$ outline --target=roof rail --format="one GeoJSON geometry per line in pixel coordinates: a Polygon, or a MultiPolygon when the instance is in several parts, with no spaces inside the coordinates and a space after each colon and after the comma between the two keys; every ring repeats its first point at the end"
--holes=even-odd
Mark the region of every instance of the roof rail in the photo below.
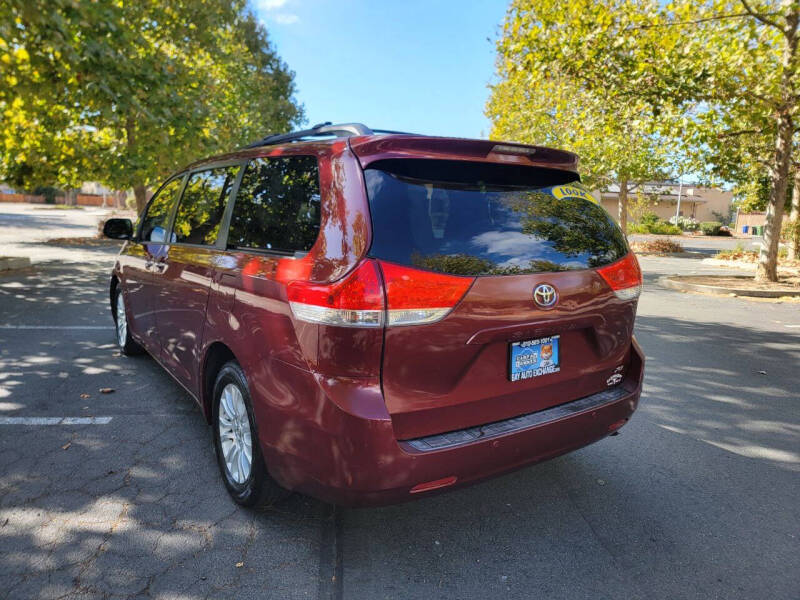
{"type": "Polygon", "coordinates": [[[333,124],[330,122],[324,122],[315,125],[308,129],[282,134],[272,134],[258,141],[245,146],[245,148],[253,148],[261,146],[298,141],[306,138],[328,136],[343,137],[363,135],[384,134],[394,134],[413,135],[406,132],[378,129],[373,130],[361,123],[353,123],[333,124]]]}
{"type": "Polygon", "coordinates": [[[267,145],[297,141],[305,138],[312,137],[329,136],[344,137],[356,135],[372,135],[373,131],[366,126],[360,123],[347,123],[334,125],[330,122],[324,122],[313,126],[308,129],[282,134],[276,134],[270,135],[256,142],[249,144],[244,148],[252,148],[267,145]]]}

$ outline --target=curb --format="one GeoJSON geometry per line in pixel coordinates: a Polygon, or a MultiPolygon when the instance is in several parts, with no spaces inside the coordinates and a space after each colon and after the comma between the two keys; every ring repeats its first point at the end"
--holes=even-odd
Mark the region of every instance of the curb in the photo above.
{"type": "MultiPolygon", "coordinates": [[[[768,298],[795,297],[800,297],[800,290],[784,290],[780,291],[764,290],[753,290],[737,288],[729,288],[704,284],[700,284],[684,281],[680,281],[688,276],[663,276],[659,278],[659,283],[664,287],[677,290],[699,292],[709,294],[729,296],[732,295],[738,296],[768,298]]],[[[752,276],[732,276],[744,280],[751,280],[752,276]]]]}
{"type": "Polygon", "coordinates": [[[1,272],[25,268],[31,265],[30,259],[26,257],[0,257],[0,272],[1,272]]]}

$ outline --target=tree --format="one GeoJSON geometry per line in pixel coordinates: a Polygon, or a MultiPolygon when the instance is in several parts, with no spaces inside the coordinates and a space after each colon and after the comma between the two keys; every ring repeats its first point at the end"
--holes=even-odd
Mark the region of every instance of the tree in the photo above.
{"type": "Polygon", "coordinates": [[[646,181],[664,177],[674,150],[671,140],[659,132],[659,115],[639,94],[638,86],[622,77],[609,77],[604,62],[606,57],[619,54],[621,35],[647,18],[658,6],[645,0],[616,0],[600,3],[587,0],[564,2],[557,0],[514,0],[505,19],[502,36],[498,43],[497,76],[487,107],[487,114],[493,121],[492,136],[530,143],[558,146],[575,152],[581,156],[582,171],[590,185],[600,187],[619,184],[618,220],[624,231],[627,225],[629,194],[646,181]]]}
{"type": "Polygon", "coordinates": [[[236,146],[274,131],[285,131],[302,120],[302,111],[293,100],[293,76],[271,47],[264,30],[246,8],[245,0],[163,0],[159,2],[81,2],[73,0],[52,0],[45,12],[35,3],[13,0],[0,7],[0,64],[4,64],[6,88],[0,89],[0,111],[15,125],[7,130],[0,146],[0,176],[24,185],[54,182],[71,187],[92,178],[114,188],[134,188],[138,210],[144,206],[147,187],[189,160],[236,146]]]}
{"type": "MultiPolygon", "coordinates": [[[[643,0],[614,0],[608,3],[542,1],[537,3],[518,0],[513,3],[499,47],[501,86],[518,70],[532,72],[528,97],[534,106],[551,104],[550,98],[539,95],[540,81],[551,77],[545,69],[556,67],[555,75],[571,85],[577,84],[581,95],[575,97],[593,115],[604,100],[612,114],[638,105],[650,107],[657,126],[656,138],[681,140],[680,153],[691,160],[692,169],[742,185],[757,180],[764,171],[770,177],[764,243],[761,249],[756,280],[777,280],[778,243],[792,164],[798,94],[798,24],[800,20],[800,0],[765,1],[761,0],[679,0],[667,5],[643,0]]],[[[576,119],[583,116],[579,108],[573,108],[576,119]]]]}
{"type": "Polygon", "coordinates": [[[789,242],[789,249],[788,258],[795,260],[800,260],[800,170],[795,170],[794,182],[791,200],[790,217],[786,225],[785,237],[789,242]]]}
{"type": "Polygon", "coordinates": [[[688,0],[682,0],[663,14],[651,29],[651,38],[666,29],[679,32],[684,43],[665,48],[663,64],[650,63],[641,68],[641,73],[649,73],[654,81],[652,88],[661,99],[686,113],[685,124],[694,134],[699,155],[730,180],[742,179],[735,174],[748,172],[752,178],[765,171],[769,178],[769,199],[766,206],[765,241],[760,252],[756,281],[777,281],[778,247],[792,164],[793,144],[800,81],[798,70],[798,25],[800,21],[800,2],[793,0],[777,2],[758,2],[751,0],[710,0],[702,4],[688,0]],[[692,78],[691,85],[676,85],[675,73],[682,82],[692,78]]]}

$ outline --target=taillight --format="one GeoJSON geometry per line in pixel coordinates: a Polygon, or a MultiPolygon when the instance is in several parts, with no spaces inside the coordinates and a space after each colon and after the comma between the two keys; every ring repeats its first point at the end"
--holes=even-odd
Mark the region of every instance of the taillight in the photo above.
{"type": "Polygon", "coordinates": [[[383,276],[387,302],[387,322],[388,326],[422,324],[435,322],[445,317],[462,298],[474,281],[474,277],[466,277],[449,275],[405,267],[390,263],[379,261],[383,276]]]}
{"type": "Polygon", "coordinates": [[[376,267],[372,261],[366,260],[344,278],[331,284],[317,284],[298,281],[290,282],[287,287],[287,295],[292,312],[297,319],[309,322],[336,326],[359,327],[379,327],[383,326],[384,302],[383,291],[376,267]]]}
{"type": "Polygon", "coordinates": [[[614,263],[597,269],[598,272],[612,289],[617,297],[623,300],[631,300],[635,299],[640,295],[642,286],[642,274],[637,260],[633,252],[629,252],[625,257],[614,263]]]}

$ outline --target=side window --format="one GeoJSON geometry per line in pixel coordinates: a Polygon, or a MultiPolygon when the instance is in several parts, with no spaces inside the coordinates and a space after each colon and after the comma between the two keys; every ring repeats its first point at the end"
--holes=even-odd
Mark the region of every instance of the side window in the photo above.
{"type": "Polygon", "coordinates": [[[173,179],[161,188],[149,204],[141,223],[140,236],[141,241],[159,243],[166,242],[167,231],[170,217],[182,185],[183,177],[181,176],[173,179]]]}
{"type": "Polygon", "coordinates": [[[220,225],[230,192],[239,170],[240,166],[233,166],[208,170],[195,173],[190,176],[180,202],[173,227],[175,242],[205,245],[214,245],[217,240],[220,225]]]}
{"type": "Polygon", "coordinates": [[[316,240],[320,227],[320,197],[317,158],[310,156],[291,156],[289,157],[262,158],[251,161],[246,168],[235,201],[228,238],[229,246],[234,247],[285,251],[308,251],[316,240]]]}

